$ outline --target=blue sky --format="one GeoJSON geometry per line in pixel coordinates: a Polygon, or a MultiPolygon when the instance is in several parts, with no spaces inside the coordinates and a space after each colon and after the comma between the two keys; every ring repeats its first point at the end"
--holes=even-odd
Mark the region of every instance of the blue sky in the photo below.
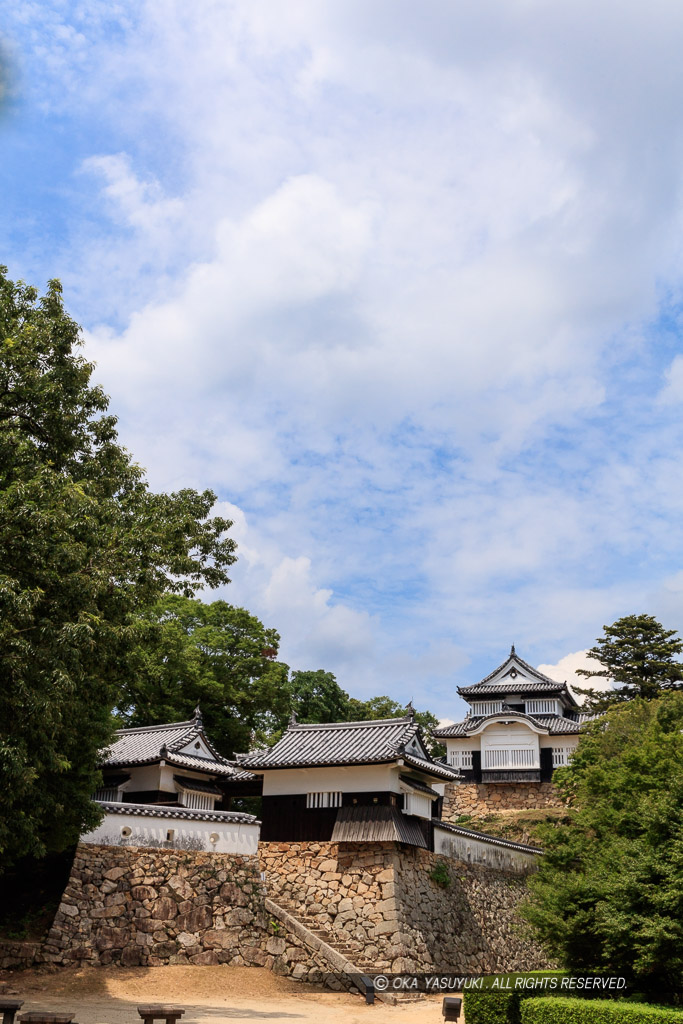
{"type": "Polygon", "coordinates": [[[606,2],[349,0],[89,2],[7,4],[3,35],[10,90],[0,113],[3,258],[12,276],[43,285],[58,276],[127,443],[157,488],[212,487],[233,520],[241,556],[224,596],[282,631],[282,655],[295,668],[328,668],[356,696],[388,692],[454,718],[463,710],[454,686],[475,681],[501,661],[514,641],[521,656],[566,678],[606,623],[631,612],[655,613],[670,629],[683,627],[682,447],[683,355],[681,348],[683,113],[683,8],[673,2],[606,2]]]}

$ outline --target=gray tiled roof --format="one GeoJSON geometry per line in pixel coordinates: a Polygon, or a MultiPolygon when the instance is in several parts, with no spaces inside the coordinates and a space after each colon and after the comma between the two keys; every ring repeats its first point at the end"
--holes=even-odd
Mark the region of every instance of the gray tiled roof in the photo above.
{"type": "Polygon", "coordinates": [[[580,723],[571,719],[553,715],[529,715],[514,711],[505,710],[486,716],[472,716],[460,722],[432,730],[432,735],[438,738],[464,738],[471,734],[485,721],[498,718],[502,716],[506,719],[512,719],[532,722],[548,730],[550,735],[561,735],[576,734],[580,732],[582,727],[580,723]]]}
{"type": "Polygon", "coordinates": [[[149,817],[168,817],[186,820],[201,820],[231,823],[254,824],[261,824],[255,816],[240,812],[199,810],[187,808],[177,805],[169,805],[165,806],[149,804],[140,804],[120,802],[94,801],[108,814],[122,814],[149,817]]]}
{"type": "Polygon", "coordinates": [[[479,685],[486,683],[509,665],[512,667],[520,667],[524,673],[529,675],[538,681],[557,685],[557,681],[552,679],[539,671],[521,658],[516,652],[513,645],[510,653],[505,661],[480,681],[479,685]]]}
{"type": "Polygon", "coordinates": [[[201,715],[197,713],[194,719],[189,721],[117,730],[115,743],[105,752],[101,767],[107,768],[156,763],[165,759],[169,765],[225,776],[233,776],[235,768],[214,749],[203,730],[201,715]],[[201,739],[211,753],[211,758],[180,752],[194,739],[201,739]]]}
{"type": "Polygon", "coordinates": [[[582,731],[582,723],[566,718],[550,715],[532,715],[533,720],[538,722],[548,728],[551,735],[568,734],[576,734],[582,731]]]}
{"type": "Polygon", "coordinates": [[[577,706],[577,702],[565,683],[559,683],[539,671],[517,655],[513,646],[507,659],[479,682],[474,685],[456,688],[459,694],[467,698],[481,696],[502,695],[506,693],[519,693],[560,694],[566,697],[571,705],[577,706]],[[508,669],[519,672],[516,678],[502,678],[493,684],[491,680],[508,669]]]}
{"type": "Polygon", "coordinates": [[[487,684],[481,683],[466,687],[458,687],[457,691],[460,695],[470,697],[495,695],[500,697],[507,693],[524,694],[522,693],[558,694],[567,691],[566,683],[550,682],[546,683],[535,681],[523,681],[519,676],[509,682],[491,683],[487,684]]]}
{"type": "Polygon", "coordinates": [[[458,772],[415,753],[406,752],[405,747],[414,739],[420,737],[420,729],[411,715],[401,718],[370,721],[315,724],[292,724],[274,747],[238,756],[240,766],[257,772],[268,769],[322,766],[336,766],[389,763],[401,758],[412,767],[440,778],[448,779],[457,777],[458,772]]]}

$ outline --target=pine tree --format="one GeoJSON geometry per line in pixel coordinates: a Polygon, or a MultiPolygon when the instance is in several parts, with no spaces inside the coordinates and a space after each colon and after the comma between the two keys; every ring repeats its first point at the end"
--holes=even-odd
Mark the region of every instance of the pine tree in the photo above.
{"type": "Polygon", "coordinates": [[[604,626],[604,636],[596,640],[596,644],[586,655],[600,663],[601,668],[594,670],[578,669],[578,674],[591,678],[603,678],[612,681],[614,688],[607,691],[597,691],[586,688],[577,688],[578,692],[586,696],[585,709],[598,712],[637,697],[650,700],[669,690],[681,688],[683,679],[683,665],[674,659],[683,651],[683,642],[674,630],[666,630],[653,616],[642,614],[623,617],[610,626],[604,626]]]}

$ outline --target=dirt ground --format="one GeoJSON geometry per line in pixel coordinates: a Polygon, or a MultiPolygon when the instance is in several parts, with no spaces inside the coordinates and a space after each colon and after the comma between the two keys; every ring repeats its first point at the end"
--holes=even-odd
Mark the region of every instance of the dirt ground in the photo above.
{"type": "Polygon", "coordinates": [[[368,1007],[360,995],[334,993],[275,976],[264,968],[169,966],[153,968],[67,968],[51,974],[38,969],[1,975],[0,996],[14,996],[25,1001],[22,1012],[39,1010],[74,1013],[77,1024],[141,1024],[136,1006],[144,1002],[176,1003],[187,1008],[181,1024],[229,1024],[236,1021],[288,1021],[292,1024],[320,1024],[321,1019],[332,1024],[436,1024],[441,1021],[442,996],[430,996],[420,1001],[389,1006],[380,1002],[368,1007]]]}

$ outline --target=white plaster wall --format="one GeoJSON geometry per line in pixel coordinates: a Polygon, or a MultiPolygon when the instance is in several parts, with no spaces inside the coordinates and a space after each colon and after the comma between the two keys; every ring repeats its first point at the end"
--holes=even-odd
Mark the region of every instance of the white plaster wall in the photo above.
{"type": "Polygon", "coordinates": [[[435,853],[451,858],[471,863],[483,864],[503,870],[511,870],[524,872],[538,868],[539,855],[512,848],[504,847],[471,837],[461,836],[440,828],[435,823],[434,832],[435,853]]]}
{"type": "Polygon", "coordinates": [[[175,793],[175,788],[171,775],[169,784],[168,779],[164,780],[164,769],[158,764],[142,766],[129,768],[131,779],[124,787],[124,792],[149,791],[161,790],[166,792],[175,793]]]}
{"type": "Polygon", "coordinates": [[[399,774],[401,770],[406,773],[407,769],[400,769],[395,766],[378,765],[366,766],[278,770],[271,770],[263,772],[263,796],[270,796],[332,791],[351,792],[383,792],[388,791],[400,793],[399,774]]]}
{"type": "Polygon", "coordinates": [[[107,814],[97,828],[81,837],[83,842],[107,845],[120,845],[194,849],[230,853],[251,854],[257,851],[260,829],[260,824],[255,824],[214,821],[202,821],[174,818],[171,812],[165,817],[150,817],[132,812],[121,814],[107,814]],[[174,842],[167,842],[167,833],[172,828],[175,832],[174,842]],[[122,836],[122,828],[131,828],[130,837],[122,836]],[[215,833],[219,839],[213,844],[209,837],[215,833]]]}
{"type": "MultiPolygon", "coordinates": [[[[489,767],[487,760],[487,751],[493,750],[516,751],[527,751],[532,761],[528,766],[525,762],[524,767],[539,768],[540,762],[538,735],[526,726],[520,723],[506,725],[494,723],[484,729],[481,735],[482,769],[489,767]]],[[[508,766],[507,763],[500,766],[504,768],[508,766]]],[[[490,767],[498,767],[495,763],[490,767]]]]}
{"type": "MultiPolygon", "coordinates": [[[[578,746],[579,736],[574,734],[564,736],[560,735],[551,736],[547,735],[538,735],[539,747],[570,747],[574,749],[578,746]]],[[[451,750],[481,750],[481,740],[484,734],[474,735],[468,738],[446,739],[447,755],[450,755],[451,750]]]]}
{"type": "Polygon", "coordinates": [[[575,750],[578,745],[579,739],[578,735],[573,734],[565,736],[560,735],[550,736],[539,736],[540,746],[545,748],[549,747],[568,748],[575,750]]]}

